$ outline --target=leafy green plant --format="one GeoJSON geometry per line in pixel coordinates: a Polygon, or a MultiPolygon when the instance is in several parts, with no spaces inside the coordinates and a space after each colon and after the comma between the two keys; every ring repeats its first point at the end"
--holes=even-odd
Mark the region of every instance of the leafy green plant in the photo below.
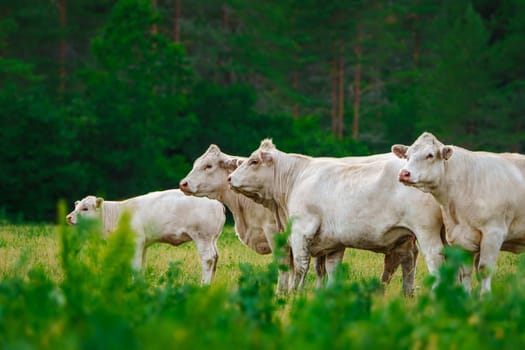
{"type": "MultiPolygon", "coordinates": [[[[14,270],[0,281],[0,348],[74,349],[93,348],[165,349],[173,346],[196,349],[227,346],[237,348],[280,349],[284,347],[307,349],[333,348],[338,349],[354,348],[425,349],[441,348],[486,349],[521,347],[525,341],[525,298],[521,292],[525,286],[525,256],[514,260],[514,266],[504,266],[508,275],[504,288],[496,288],[492,297],[482,298],[466,293],[456,279],[461,265],[471,262],[467,253],[453,246],[444,251],[446,261],[439,270],[438,283],[433,289],[435,280],[429,277],[424,281],[425,287],[413,298],[406,298],[401,295],[388,296],[380,282],[371,273],[360,279],[349,273],[348,263],[343,263],[336,270],[334,283],[322,289],[305,289],[301,294],[275,295],[276,274],[279,268],[277,252],[273,263],[258,266],[246,263],[224,267],[238,276],[238,283],[230,286],[218,284],[202,287],[195,283],[184,283],[182,262],[171,263],[166,270],[157,275],[142,276],[132,273],[130,262],[133,251],[133,234],[129,225],[129,217],[124,216],[117,231],[102,240],[100,222],[83,220],[71,228],[59,223],[56,243],[61,245],[57,257],[60,261],[61,270],[58,276],[52,275],[48,267],[39,262],[27,271],[26,265],[31,261],[29,253],[18,255],[18,263],[10,265],[14,270]]],[[[34,234],[38,228],[17,228],[15,235],[3,236],[7,247],[16,243],[28,244],[26,238],[40,242],[54,233],[34,234]]],[[[286,233],[277,238],[278,245],[286,243],[286,233]]],[[[228,239],[224,251],[237,241],[228,239]]],[[[64,218],[65,208],[61,204],[59,217],[64,218]]]]}

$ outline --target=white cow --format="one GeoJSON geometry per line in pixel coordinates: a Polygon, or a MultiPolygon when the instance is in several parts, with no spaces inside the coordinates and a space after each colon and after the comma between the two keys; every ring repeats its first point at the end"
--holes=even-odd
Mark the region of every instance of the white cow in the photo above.
{"type": "MultiPolygon", "coordinates": [[[[220,201],[229,208],[232,213],[235,224],[235,230],[239,240],[259,254],[270,254],[274,249],[274,237],[278,232],[282,232],[284,228],[280,230],[277,226],[274,215],[270,210],[243,195],[231,190],[227,181],[229,174],[246,158],[228,155],[222,152],[218,146],[210,145],[207,151],[194,162],[192,169],[185,178],[180,181],[179,188],[186,194],[195,196],[212,198],[220,201]]],[[[293,264],[290,257],[289,248],[284,247],[286,251],[281,263],[288,266],[288,271],[279,271],[278,283],[277,287],[279,292],[286,292],[289,288],[290,271],[293,271],[293,264]]],[[[321,286],[326,273],[324,267],[325,259],[316,262],[317,286],[321,286]]],[[[335,264],[330,260],[326,262],[330,271],[335,264]]]]}
{"type": "MultiPolygon", "coordinates": [[[[236,233],[241,241],[259,254],[267,254],[274,250],[274,235],[278,232],[282,232],[286,227],[278,227],[273,212],[243,195],[231,190],[227,181],[229,174],[237,168],[246,158],[225,154],[215,145],[210,145],[207,151],[196,160],[191,171],[179,184],[179,188],[188,195],[203,196],[219,200],[229,208],[234,217],[236,233]]],[[[385,268],[382,275],[382,280],[387,284],[399,265],[402,264],[404,270],[415,272],[415,265],[418,252],[414,241],[407,241],[404,251],[388,253],[385,257],[385,268]]],[[[343,258],[344,248],[327,256],[322,256],[315,259],[315,268],[317,275],[317,286],[320,287],[327,271],[330,279],[333,274],[335,267],[343,258]]],[[[393,157],[392,153],[378,156],[364,157],[349,157],[344,159],[349,162],[368,162],[393,157]]],[[[287,291],[289,278],[288,272],[279,271],[278,291],[287,291]]],[[[285,257],[283,263],[288,265],[289,271],[293,271],[293,264],[290,257],[285,257]]]]}
{"type": "MultiPolygon", "coordinates": [[[[253,198],[278,213],[279,222],[292,221],[290,241],[295,267],[294,288],[302,288],[310,256],[324,255],[347,247],[351,247],[386,253],[396,251],[416,236],[429,270],[434,275],[442,259],[441,252],[443,245],[441,238],[442,221],[440,208],[431,196],[398,184],[395,175],[402,163],[399,159],[381,160],[374,162],[352,165],[336,159],[322,159],[280,152],[269,139],[263,141],[258,149],[230,175],[229,180],[233,189],[253,198]],[[417,201],[417,206],[405,205],[417,201]]],[[[404,292],[411,293],[413,282],[404,280],[404,292]]]]}
{"type": "MultiPolygon", "coordinates": [[[[221,152],[218,146],[211,144],[206,152],[194,161],[193,168],[179,184],[179,188],[186,194],[201,197],[206,197],[220,201],[229,208],[233,216],[235,224],[235,231],[240,241],[259,254],[270,254],[274,248],[274,236],[278,231],[273,215],[269,210],[258,204],[248,198],[230,190],[227,180],[229,175],[244,158],[231,156],[221,152]]],[[[278,287],[280,293],[288,290],[289,272],[279,270],[278,287]]],[[[289,261],[282,261],[288,266],[289,261]]]]}
{"type": "MultiPolygon", "coordinates": [[[[455,146],[445,145],[430,133],[424,132],[411,146],[393,145],[391,151],[399,157],[407,160],[399,172],[399,181],[407,185],[432,194],[442,208],[446,231],[446,238],[449,243],[458,245],[474,254],[475,267],[481,271],[485,270],[481,285],[481,293],[491,292],[491,277],[500,250],[510,251],[515,253],[522,252],[525,248],[525,156],[519,154],[479,152],[474,152],[455,146]]],[[[467,279],[466,288],[470,290],[470,279],[467,279]]]]}
{"type": "Polygon", "coordinates": [[[122,201],[107,201],[102,198],[90,195],[75,203],[75,209],[65,218],[69,224],[76,224],[78,215],[85,217],[100,218],[102,223],[105,237],[110,233],[116,230],[120,216],[125,210],[131,214],[131,227],[136,235],[136,248],[132,263],[133,269],[140,272],[145,262],[146,249],[153,243],[166,243],[176,246],[193,240],[196,244],[202,267],[202,284],[210,284],[214,276],[218,259],[218,253],[216,243],[221,232],[226,219],[224,206],[218,201],[205,198],[190,197],[186,196],[179,190],[168,190],[149,193],[122,201]]]}

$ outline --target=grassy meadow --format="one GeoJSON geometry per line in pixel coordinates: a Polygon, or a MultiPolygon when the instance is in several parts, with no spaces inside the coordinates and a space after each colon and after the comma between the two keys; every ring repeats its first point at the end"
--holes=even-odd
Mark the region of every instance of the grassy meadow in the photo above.
{"type": "Polygon", "coordinates": [[[378,280],[383,269],[383,255],[355,249],[347,249],[335,285],[318,291],[315,287],[315,274],[311,267],[304,292],[287,295],[274,295],[277,268],[271,255],[261,256],[250,250],[237,239],[232,226],[226,226],[219,240],[219,261],[214,282],[210,287],[199,287],[201,271],[195,247],[192,242],[176,247],[158,243],[148,248],[145,273],[141,278],[133,277],[129,269],[130,237],[125,225],[107,241],[100,240],[94,227],[67,227],[60,225],[0,225],[0,349],[50,348],[72,349],[173,348],[175,343],[180,348],[226,347],[271,349],[294,348],[306,349],[331,348],[447,349],[491,349],[502,346],[515,347],[525,345],[525,297],[520,293],[525,284],[524,264],[520,256],[501,252],[493,282],[493,295],[478,298],[478,282],[474,279],[474,293],[470,297],[453,281],[459,264],[465,256],[453,249],[439,275],[443,282],[433,291],[429,290],[430,281],[422,255],[418,259],[415,298],[402,297],[400,268],[389,285],[384,290],[378,280]]]}
{"type": "MultiPolygon", "coordinates": [[[[37,266],[42,266],[51,279],[58,282],[62,277],[59,258],[59,241],[57,225],[1,225],[0,230],[0,278],[25,275],[28,270],[37,266]]],[[[201,273],[200,265],[194,242],[189,242],[177,247],[166,244],[154,244],[147,249],[145,276],[148,283],[155,284],[160,276],[168,269],[171,263],[177,264],[181,271],[175,283],[180,284],[199,284],[201,273]]],[[[228,289],[236,288],[240,273],[239,264],[248,263],[263,269],[272,262],[272,255],[259,255],[238,240],[232,225],[226,225],[218,242],[219,260],[216,275],[213,283],[228,289]]],[[[364,279],[379,278],[383,268],[383,255],[358,249],[347,249],[343,261],[349,267],[346,278],[359,281],[364,279]]],[[[493,279],[493,288],[504,292],[506,283],[517,273],[519,255],[502,252],[498,260],[497,271],[493,279]]],[[[416,272],[416,293],[428,293],[423,281],[429,276],[423,257],[419,254],[416,272]]],[[[401,295],[401,269],[399,268],[385,292],[387,297],[401,295]]],[[[315,288],[315,275],[312,264],[307,278],[306,289],[311,290],[315,288]]],[[[476,278],[472,282],[476,286],[476,278]]]]}
{"type": "MultiPolygon", "coordinates": [[[[62,272],[60,267],[59,250],[60,245],[57,226],[49,225],[5,225],[0,227],[0,274],[2,278],[24,275],[32,268],[42,266],[51,279],[58,282],[62,279],[62,272]]],[[[168,270],[171,262],[177,264],[182,272],[177,277],[176,284],[198,284],[201,276],[201,270],[196,248],[192,241],[177,247],[166,244],[154,244],[147,249],[145,276],[148,283],[157,284],[158,277],[168,270]]],[[[264,268],[270,264],[273,259],[272,255],[259,255],[250,249],[237,239],[232,225],[226,225],[218,242],[219,260],[215,278],[213,283],[228,289],[235,289],[240,275],[239,263],[250,263],[257,267],[264,268]]],[[[383,255],[367,251],[354,249],[346,249],[344,261],[349,266],[348,279],[358,280],[380,277],[383,269],[383,255]]],[[[400,267],[387,290],[387,294],[397,295],[401,293],[401,270],[400,267]]],[[[422,288],[423,281],[428,274],[423,259],[419,256],[417,270],[417,287],[422,288]]],[[[307,291],[315,288],[315,273],[311,264],[306,286],[307,291]]]]}

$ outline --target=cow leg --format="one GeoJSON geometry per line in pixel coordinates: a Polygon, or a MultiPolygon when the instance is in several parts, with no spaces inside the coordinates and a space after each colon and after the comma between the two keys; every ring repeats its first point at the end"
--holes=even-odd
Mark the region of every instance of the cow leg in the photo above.
{"type": "Polygon", "coordinates": [[[311,256],[308,247],[309,242],[312,240],[319,227],[319,219],[314,216],[307,215],[295,219],[292,224],[292,228],[290,236],[290,240],[294,264],[295,273],[294,274],[294,290],[298,290],[303,288],[305,279],[309,266],[311,256]]]}
{"type": "Polygon", "coordinates": [[[403,281],[403,291],[406,296],[413,296],[414,292],[414,285],[418,253],[419,251],[415,241],[416,240],[411,238],[402,245],[403,250],[400,254],[400,261],[402,269],[403,281]]]}
{"type": "Polygon", "coordinates": [[[389,284],[393,275],[397,269],[401,262],[401,258],[399,254],[394,251],[390,251],[392,252],[385,253],[384,260],[384,267],[383,272],[381,277],[381,281],[386,284],[389,284]]]}
{"type": "Polygon", "coordinates": [[[469,294],[472,292],[472,288],[471,284],[472,276],[473,271],[476,270],[479,263],[479,258],[480,254],[481,253],[477,252],[472,254],[473,258],[473,264],[464,264],[460,267],[459,274],[459,280],[461,283],[465,291],[469,294]]]}
{"type": "MultiPolygon", "coordinates": [[[[296,254],[294,252],[294,268],[293,285],[293,289],[297,291],[303,289],[304,285],[305,278],[307,274],[310,262],[310,256],[306,249],[302,249],[298,248],[305,245],[300,242],[295,242],[296,249],[302,250],[296,254]]],[[[300,240],[295,241],[301,241],[300,240]]]]}
{"type": "Polygon", "coordinates": [[[334,274],[337,267],[342,261],[344,256],[345,250],[346,249],[342,249],[331,253],[326,256],[326,262],[325,262],[328,279],[328,285],[330,285],[334,283],[334,274]]]}
{"type": "Polygon", "coordinates": [[[200,259],[202,272],[201,285],[206,285],[210,284],[215,274],[218,260],[218,251],[216,245],[216,241],[209,241],[201,240],[197,239],[195,242],[197,247],[198,253],[200,259]]]}
{"type": "Polygon", "coordinates": [[[497,227],[484,231],[480,243],[480,250],[479,261],[477,268],[482,277],[481,286],[481,294],[491,293],[491,279],[493,271],[496,265],[497,258],[504,240],[505,231],[497,227]]]}
{"type": "Polygon", "coordinates": [[[323,256],[319,256],[314,259],[314,266],[316,273],[317,280],[316,281],[316,288],[321,288],[324,284],[326,276],[327,269],[326,268],[326,260],[327,256],[325,255],[321,255],[323,256]]]}
{"type": "Polygon", "coordinates": [[[394,274],[399,266],[400,264],[402,267],[403,288],[404,294],[409,296],[413,295],[414,284],[417,258],[419,250],[414,239],[410,238],[402,243],[392,251],[385,253],[384,262],[384,268],[381,279],[384,284],[389,284],[394,274]]]}
{"type": "Polygon", "coordinates": [[[281,248],[284,252],[283,256],[278,259],[279,265],[284,266],[288,269],[286,270],[279,269],[278,274],[277,289],[277,293],[286,293],[289,289],[293,281],[290,280],[293,273],[293,260],[291,256],[291,250],[289,246],[286,246],[281,248]]]}
{"type": "MultiPolygon", "coordinates": [[[[439,229],[435,232],[430,231],[423,228],[417,228],[411,231],[415,233],[422,254],[425,259],[426,264],[429,272],[432,276],[438,277],[438,270],[443,261],[443,257],[442,253],[443,247],[443,243],[440,235],[441,229],[439,229]]],[[[432,288],[436,287],[439,282],[437,279],[432,288]]]]}
{"type": "Polygon", "coordinates": [[[213,255],[213,261],[212,278],[211,278],[209,283],[211,283],[212,280],[215,275],[219,257],[219,254],[217,246],[217,241],[219,237],[218,236],[212,241],[213,255]]]}
{"type": "Polygon", "coordinates": [[[290,272],[289,271],[285,271],[279,270],[278,273],[277,289],[277,293],[285,293],[288,291],[289,287],[290,272]]]}
{"type": "Polygon", "coordinates": [[[145,255],[146,251],[145,240],[143,236],[139,234],[138,234],[136,238],[134,255],[132,261],[132,269],[137,273],[141,273],[143,270],[144,265],[145,261],[145,255]]]}
{"type": "MultiPolygon", "coordinates": [[[[277,260],[278,264],[279,264],[277,285],[276,288],[276,294],[284,293],[288,292],[293,282],[291,277],[293,273],[293,260],[291,256],[291,250],[290,245],[286,244],[280,247],[281,251],[277,260]],[[281,268],[285,266],[285,269],[281,268]]],[[[275,258],[275,251],[276,247],[273,235],[266,235],[267,240],[271,250],[274,254],[275,258]]]]}
{"type": "Polygon", "coordinates": [[[291,248],[292,247],[288,247],[288,253],[287,258],[288,264],[290,269],[288,275],[288,290],[290,290],[293,288],[295,275],[295,270],[293,254],[291,248]]]}

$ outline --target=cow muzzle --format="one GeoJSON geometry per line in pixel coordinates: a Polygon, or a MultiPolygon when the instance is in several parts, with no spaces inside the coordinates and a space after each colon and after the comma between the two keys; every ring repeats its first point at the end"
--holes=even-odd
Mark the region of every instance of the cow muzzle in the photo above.
{"type": "Polygon", "coordinates": [[[182,180],[179,184],[179,188],[183,193],[187,194],[191,194],[192,192],[190,188],[189,187],[189,182],[186,180],[182,180]]]}
{"type": "Polygon", "coordinates": [[[75,220],[73,215],[71,214],[70,214],[66,216],[66,222],[70,225],[74,225],[76,224],[76,220],[75,220]]]}
{"type": "Polygon", "coordinates": [[[399,173],[398,180],[403,183],[411,183],[411,174],[408,170],[404,169],[402,169],[399,173]]]}

